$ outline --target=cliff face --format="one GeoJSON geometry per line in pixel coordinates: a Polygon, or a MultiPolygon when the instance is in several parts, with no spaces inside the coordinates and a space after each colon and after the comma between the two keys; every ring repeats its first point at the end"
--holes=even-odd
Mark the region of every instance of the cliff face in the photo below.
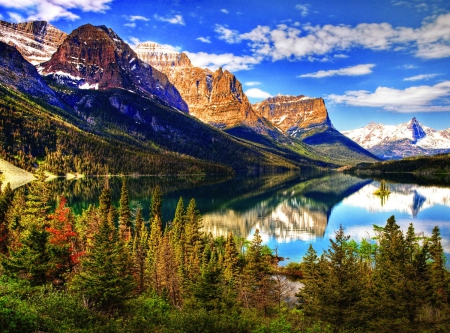
{"type": "Polygon", "coordinates": [[[49,60],[53,54],[62,43],[67,36],[65,32],[61,31],[45,21],[36,21],[21,23],[11,23],[3,21],[0,21],[0,41],[10,45],[15,46],[25,59],[33,64],[37,64],[49,60]]]}
{"type": "Polygon", "coordinates": [[[207,69],[198,68],[192,65],[188,57],[184,54],[165,48],[157,43],[146,42],[138,45],[135,50],[139,58],[166,74],[170,81],[174,84],[189,107],[189,113],[202,121],[223,129],[232,127],[243,124],[254,128],[261,132],[265,131],[265,126],[261,124],[242,88],[242,85],[233,74],[225,70],[219,69],[214,72],[207,69]]]}
{"type": "Polygon", "coordinates": [[[39,70],[44,75],[52,75],[58,82],[84,89],[97,89],[120,88],[135,92],[149,98],[157,97],[168,105],[187,112],[188,108],[175,87],[171,84],[166,75],[140,60],[132,49],[112,30],[104,26],[94,26],[87,24],[76,29],[68,36],[53,55],[50,60],[40,65],[39,70]]]}
{"type": "Polygon", "coordinates": [[[315,128],[321,128],[332,127],[323,98],[314,98],[306,97],[302,95],[298,96],[289,96],[279,95],[267,99],[259,103],[252,105],[258,116],[266,118],[270,122],[284,133],[290,135],[296,136],[308,130],[315,128]]]}
{"type": "Polygon", "coordinates": [[[40,98],[51,104],[61,107],[61,104],[58,100],[54,91],[50,89],[39,74],[34,66],[27,61],[23,57],[16,48],[0,41],[0,83],[11,86],[36,98],[40,98]]]}

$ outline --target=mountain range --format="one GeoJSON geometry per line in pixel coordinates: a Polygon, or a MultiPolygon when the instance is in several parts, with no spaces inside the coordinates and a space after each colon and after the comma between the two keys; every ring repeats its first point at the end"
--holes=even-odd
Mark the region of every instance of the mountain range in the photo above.
{"type": "Polygon", "coordinates": [[[450,128],[444,130],[438,131],[420,124],[414,116],[409,122],[397,125],[387,125],[374,123],[370,123],[366,126],[358,129],[341,132],[343,134],[380,158],[385,159],[399,159],[405,157],[420,155],[433,155],[441,153],[450,153],[450,128]]]}
{"type": "Polygon", "coordinates": [[[308,166],[333,168],[343,165],[377,161],[376,157],[337,131],[330,121],[323,99],[303,96],[275,96],[255,105],[251,105],[235,75],[225,70],[212,71],[195,67],[184,53],[174,52],[154,43],[141,43],[134,50],[109,28],[87,24],[77,28],[68,35],[43,21],[17,24],[1,22],[0,27],[1,54],[0,69],[2,73],[0,91],[5,96],[2,107],[4,119],[11,105],[25,118],[20,118],[21,126],[14,124],[7,128],[3,126],[3,136],[8,137],[13,129],[18,133],[11,142],[3,141],[2,157],[12,161],[28,161],[35,164],[42,160],[56,168],[82,168],[74,160],[89,157],[90,162],[94,161],[97,169],[120,172],[143,172],[137,166],[129,163],[141,154],[159,161],[147,170],[157,170],[167,163],[172,172],[179,172],[182,168],[204,172],[223,172],[227,170],[251,172],[297,168],[308,166]],[[47,128],[48,132],[39,143],[28,128],[44,122],[44,118],[50,119],[59,130],[47,128]],[[126,154],[119,153],[121,159],[128,154],[134,155],[126,161],[112,163],[112,150],[126,150],[126,154]],[[72,135],[84,142],[85,148],[75,147],[63,128],[71,128],[72,135]],[[86,150],[89,144],[111,157],[94,157],[92,153],[86,150]],[[60,165],[59,159],[72,160],[65,166],[60,165]],[[35,123],[27,125],[31,115],[36,118],[35,123]],[[26,146],[20,139],[21,135],[30,141],[26,146]],[[40,113],[32,106],[37,103],[40,107],[40,113]]]}

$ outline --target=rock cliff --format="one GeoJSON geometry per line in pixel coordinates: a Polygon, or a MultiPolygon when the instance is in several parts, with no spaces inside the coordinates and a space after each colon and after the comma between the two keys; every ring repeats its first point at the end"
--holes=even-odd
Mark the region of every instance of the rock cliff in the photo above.
{"type": "Polygon", "coordinates": [[[50,75],[60,83],[84,89],[97,89],[120,88],[137,93],[148,98],[156,97],[168,105],[187,112],[188,108],[175,87],[171,84],[166,75],[140,60],[134,51],[111,29],[104,26],[94,26],[87,24],[74,30],[64,41],[53,55],[50,60],[40,65],[39,70],[44,75],[50,75]]]}
{"type": "Polygon", "coordinates": [[[11,23],[3,21],[0,21],[0,40],[10,45],[15,46],[25,59],[35,65],[50,59],[52,55],[62,43],[67,36],[65,32],[61,31],[45,21],[34,21],[22,23],[11,23]]]}
{"type": "Polygon", "coordinates": [[[259,103],[252,105],[258,116],[265,118],[285,134],[293,136],[298,136],[312,129],[332,127],[323,98],[315,98],[307,97],[302,95],[298,96],[292,96],[279,95],[269,98],[259,103]]]}
{"type": "Polygon", "coordinates": [[[241,84],[231,72],[219,69],[215,72],[193,66],[186,55],[172,50],[153,42],[146,42],[138,45],[135,50],[139,58],[166,74],[170,81],[174,84],[189,107],[189,113],[204,122],[223,129],[241,125],[248,125],[260,133],[266,132],[268,124],[261,121],[254,111],[248,99],[244,93],[241,84]]]}
{"type": "Polygon", "coordinates": [[[12,86],[21,91],[31,95],[36,98],[40,98],[53,105],[61,107],[62,106],[60,102],[57,98],[55,92],[49,88],[37,71],[35,67],[27,61],[23,57],[16,48],[0,41],[0,82],[8,86],[12,86]]]}

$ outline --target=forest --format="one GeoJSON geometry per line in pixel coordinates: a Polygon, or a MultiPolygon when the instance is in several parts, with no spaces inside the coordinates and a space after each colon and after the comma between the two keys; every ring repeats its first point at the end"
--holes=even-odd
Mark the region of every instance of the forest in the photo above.
{"type": "Polygon", "coordinates": [[[383,226],[374,226],[374,237],[357,242],[346,235],[342,226],[335,234],[327,250],[319,255],[311,245],[301,262],[282,266],[277,251],[264,245],[257,229],[251,242],[231,235],[216,238],[202,232],[202,219],[194,198],[186,204],[181,197],[171,221],[162,221],[161,209],[163,198],[159,186],[151,190],[150,216],[143,216],[141,206],[131,210],[127,180],[123,177],[118,207],[111,203],[111,192],[107,177],[97,206],[91,206],[76,216],[63,196],[54,203],[50,184],[44,181],[44,174],[39,174],[39,180],[13,191],[7,184],[0,193],[0,332],[268,332],[448,332],[450,328],[449,275],[439,228],[435,227],[430,235],[417,234],[412,223],[404,233],[392,215],[383,226]]]}

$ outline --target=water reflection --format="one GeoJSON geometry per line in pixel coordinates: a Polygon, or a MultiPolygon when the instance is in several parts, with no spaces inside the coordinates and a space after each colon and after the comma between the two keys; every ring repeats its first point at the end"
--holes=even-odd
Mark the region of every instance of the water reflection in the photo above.
{"type": "MultiPolygon", "coordinates": [[[[340,173],[307,172],[288,173],[255,177],[147,177],[127,178],[132,206],[140,205],[143,209],[144,218],[148,219],[151,192],[157,184],[161,187],[163,195],[163,221],[170,221],[173,217],[178,200],[182,196],[186,205],[191,198],[195,198],[203,219],[204,231],[211,232],[214,236],[227,235],[230,230],[238,237],[252,239],[255,228],[259,229],[264,240],[271,248],[277,247],[281,256],[289,256],[293,260],[300,260],[311,242],[316,249],[319,253],[328,247],[330,238],[334,238],[334,233],[341,223],[348,234],[358,240],[369,237],[374,224],[383,226],[389,216],[394,214],[403,231],[407,229],[409,223],[413,222],[418,232],[423,230],[428,236],[435,225],[439,225],[445,242],[450,239],[450,187],[431,186],[419,185],[406,178],[398,181],[388,180],[391,193],[383,201],[372,193],[380,186],[379,179],[363,178],[340,173]]],[[[105,182],[105,178],[87,178],[73,181],[59,180],[51,183],[55,196],[62,195],[66,196],[72,209],[78,214],[90,204],[97,204],[98,198],[105,182]]],[[[114,205],[118,205],[120,195],[121,181],[120,177],[113,177],[108,180],[112,191],[114,205]]],[[[446,246],[445,251],[450,253],[450,247],[446,246]]]]}
{"type": "Polygon", "coordinates": [[[380,198],[372,194],[379,187],[380,183],[376,181],[361,189],[352,195],[344,199],[344,204],[351,206],[364,208],[372,212],[400,212],[409,214],[413,217],[417,217],[418,213],[423,210],[439,205],[450,207],[450,188],[446,188],[434,186],[421,186],[414,184],[389,184],[391,193],[385,197],[384,203],[380,205],[380,198]]]}

